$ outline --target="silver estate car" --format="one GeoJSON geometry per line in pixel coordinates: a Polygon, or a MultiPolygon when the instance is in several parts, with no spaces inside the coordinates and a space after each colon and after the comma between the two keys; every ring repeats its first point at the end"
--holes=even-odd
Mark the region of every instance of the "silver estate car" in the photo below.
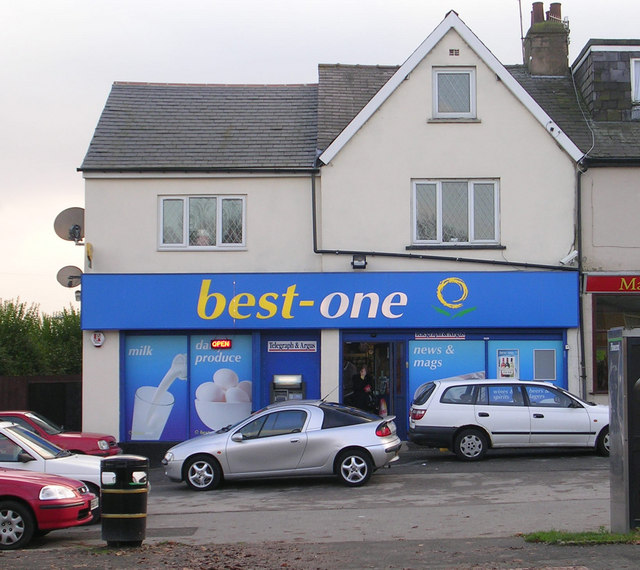
{"type": "Polygon", "coordinates": [[[374,471],[397,460],[401,446],[393,416],[383,417],[339,404],[320,401],[287,401],[270,405],[236,424],[205,435],[195,437],[170,448],[162,461],[168,479],[177,482],[185,481],[190,488],[201,491],[215,489],[224,480],[275,477],[322,476],[335,475],[346,485],[354,487],[364,485],[370,478],[374,471]]]}

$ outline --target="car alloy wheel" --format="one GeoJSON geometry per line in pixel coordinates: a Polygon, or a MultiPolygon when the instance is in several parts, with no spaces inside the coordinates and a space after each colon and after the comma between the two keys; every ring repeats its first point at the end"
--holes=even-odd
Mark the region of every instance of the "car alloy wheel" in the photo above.
{"type": "Polygon", "coordinates": [[[487,440],[483,433],[474,429],[468,429],[462,431],[456,438],[454,444],[454,451],[459,458],[469,461],[473,461],[481,459],[485,455],[487,448],[487,440]]]}
{"type": "Polygon", "coordinates": [[[610,437],[609,428],[608,426],[603,429],[598,437],[596,448],[598,453],[603,456],[610,456],[610,437]]]}
{"type": "Polygon", "coordinates": [[[31,539],[35,530],[35,523],[33,517],[28,509],[24,506],[18,503],[11,501],[0,502],[0,550],[7,550],[20,548],[26,545],[31,539]]]}
{"type": "Polygon", "coordinates": [[[348,486],[360,486],[365,484],[371,476],[372,472],[372,464],[370,459],[366,453],[357,450],[347,451],[341,453],[338,459],[338,475],[342,482],[348,486]]]}
{"type": "Polygon", "coordinates": [[[218,487],[222,478],[222,474],[221,469],[216,460],[207,456],[201,455],[196,456],[189,460],[186,470],[186,482],[192,489],[200,491],[212,490],[218,487]]]}

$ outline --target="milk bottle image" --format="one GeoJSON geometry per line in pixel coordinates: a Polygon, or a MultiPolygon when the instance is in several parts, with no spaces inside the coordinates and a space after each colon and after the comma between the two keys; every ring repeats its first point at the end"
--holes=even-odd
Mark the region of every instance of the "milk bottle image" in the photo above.
{"type": "Polygon", "coordinates": [[[174,396],[167,390],[176,379],[187,381],[187,354],[177,354],[173,359],[171,366],[157,387],[153,386],[141,386],[136,390],[134,401],[131,439],[136,440],[159,440],[161,436],[174,404],[174,396]]]}

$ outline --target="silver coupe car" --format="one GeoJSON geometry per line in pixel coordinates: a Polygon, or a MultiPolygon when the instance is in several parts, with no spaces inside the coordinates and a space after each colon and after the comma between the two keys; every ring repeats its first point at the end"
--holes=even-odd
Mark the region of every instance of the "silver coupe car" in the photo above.
{"type": "Polygon", "coordinates": [[[336,475],[345,485],[354,487],[364,485],[370,478],[374,471],[397,460],[401,446],[393,416],[383,417],[339,404],[320,401],[287,401],[270,405],[237,423],[214,432],[187,440],[169,449],[162,461],[167,477],[174,482],[185,481],[191,489],[202,491],[214,489],[224,480],[275,477],[319,476],[336,475]]]}

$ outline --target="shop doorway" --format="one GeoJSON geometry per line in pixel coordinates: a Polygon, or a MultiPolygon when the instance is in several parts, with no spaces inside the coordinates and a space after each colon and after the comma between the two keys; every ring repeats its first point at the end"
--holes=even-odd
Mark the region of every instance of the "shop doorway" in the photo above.
{"type": "Polygon", "coordinates": [[[381,415],[395,415],[398,434],[405,441],[407,429],[407,399],[405,365],[405,342],[365,342],[343,342],[342,400],[345,404],[368,409],[381,415]],[[360,372],[366,366],[367,375],[364,381],[359,380],[360,372]]]}

